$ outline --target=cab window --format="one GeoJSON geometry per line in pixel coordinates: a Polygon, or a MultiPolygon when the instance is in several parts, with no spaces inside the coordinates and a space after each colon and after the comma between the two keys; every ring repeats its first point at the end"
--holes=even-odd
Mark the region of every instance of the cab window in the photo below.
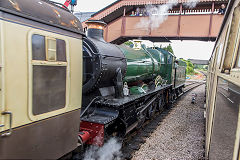
{"type": "Polygon", "coordinates": [[[160,60],[161,64],[165,64],[164,55],[162,53],[160,56],[160,60]]]}
{"type": "Polygon", "coordinates": [[[171,64],[172,62],[172,56],[170,55],[168,55],[167,62],[167,64],[171,64]]]}

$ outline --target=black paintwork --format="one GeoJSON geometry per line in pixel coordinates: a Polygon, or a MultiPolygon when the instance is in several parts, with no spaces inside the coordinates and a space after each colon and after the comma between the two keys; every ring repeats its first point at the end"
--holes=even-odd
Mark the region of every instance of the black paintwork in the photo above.
{"type": "Polygon", "coordinates": [[[53,4],[46,0],[0,0],[0,11],[16,15],[19,17],[23,17],[30,20],[42,23],[70,31],[80,34],[84,35],[83,30],[82,32],[82,27],[81,23],[73,14],[62,8],[53,4]]]}
{"type": "Polygon", "coordinates": [[[85,38],[83,43],[84,65],[84,76],[83,93],[88,93],[95,90],[96,89],[105,87],[114,86],[114,81],[116,77],[117,73],[117,69],[119,68],[121,69],[121,73],[124,75],[126,71],[127,63],[124,55],[118,47],[110,43],[105,42],[102,37],[103,35],[102,30],[98,29],[89,29],[88,32],[88,38],[85,38]]]}
{"type": "Polygon", "coordinates": [[[81,120],[90,122],[104,124],[106,128],[106,126],[111,126],[107,128],[109,128],[115,126],[115,127],[121,124],[121,128],[120,132],[122,136],[126,134],[139,124],[140,122],[144,116],[144,115],[141,114],[145,114],[148,107],[153,104],[153,102],[161,97],[164,102],[166,97],[161,95],[165,95],[165,91],[171,89],[172,85],[165,85],[163,86],[159,86],[153,90],[149,90],[147,93],[139,95],[132,95],[126,96],[122,98],[116,98],[113,96],[105,96],[107,97],[99,96],[99,97],[87,110],[83,115],[82,114],[81,120]],[[116,124],[114,125],[109,125],[111,124],[116,124]]]}
{"type": "Polygon", "coordinates": [[[88,29],[87,38],[84,38],[83,45],[83,70],[83,105],[81,117],[81,121],[86,121],[94,123],[104,124],[105,128],[105,134],[110,135],[116,132],[121,135],[124,135],[139,125],[145,118],[149,108],[153,105],[156,105],[152,108],[157,108],[156,106],[161,98],[161,106],[157,107],[160,108],[164,105],[170,103],[170,93],[172,89],[172,84],[166,84],[162,86],[155,87],[155,85],[149,87],[149,89],[146,94],[123,96],[121,92],[123,89],[123,84],[122,80],[125,75],[127,67],[127,62],[125,57],[121,50],[115,45],[106,42],[103,38],[103,30],[90,28],[88,29]]]}

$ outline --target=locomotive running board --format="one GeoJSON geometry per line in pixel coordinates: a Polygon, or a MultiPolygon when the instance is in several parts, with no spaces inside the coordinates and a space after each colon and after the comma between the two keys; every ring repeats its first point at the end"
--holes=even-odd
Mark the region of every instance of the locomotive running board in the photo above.
{"type": "Polygon", "coordinates": [[[94,123],[104,124],[104,125],[114,121],[118,116],[119,112],[116,110],[106,107],[107,108],[103,107],[91,107],[92,110],[91,113],[86,113],[81,117],[81,121],[93,122],[94,123]]]}

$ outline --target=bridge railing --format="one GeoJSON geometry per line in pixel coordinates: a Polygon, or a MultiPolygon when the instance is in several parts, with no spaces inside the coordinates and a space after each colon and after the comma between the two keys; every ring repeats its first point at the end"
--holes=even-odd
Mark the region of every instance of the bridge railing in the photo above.
{"type": "MultiPolygon", "coordinates": [[[[219,14],[218,11],[219,13],[219,9],[214,9],[213,13],[212,10],[213,9],[185,9],[181,11],[179,10],[169,10],[167,14],[166,12],[166,15],[181,15],[196,14],[219,14]]],[[[159,15],[155,13],[155,14],[153,13],[152,15],[159,15]]],[[[144,15],[140,15],[138,16],[142,16],[144,15]]],[[[134,16],[136,16],[135,14],[134,16]]]]}

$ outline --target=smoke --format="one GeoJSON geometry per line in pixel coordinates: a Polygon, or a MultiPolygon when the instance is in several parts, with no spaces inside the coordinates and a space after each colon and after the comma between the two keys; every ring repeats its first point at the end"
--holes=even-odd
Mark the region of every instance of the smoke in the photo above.
{"type": "Polygon", "coordinates": [[[196,6],[199,1],[200,0],[188,0],[188,2],[183,4],[185,8],[186,7],[187,7],[191,9],[195,7],[196,7],[196,6]]]}
{"type": "Polygon", "coordinates": [[[87,150],[86,151],[84,155],[84,160],[120,160],[122,155],[121,150],[120,152],[121,146],[121,142],[120,144],[116,138],[111,138],[101,147],[92,146],[87,150]]]}
{"type": "Polygon", "coordinates": [[[146,8],[146,11],[149,16],[149,18],[141,18],[139,23],[135,26],[138,28],[140,28],[145,27],[143,28],[149,27],[153,30],[157,28],[167,19],[168,15],[168,10],[172,9],[174,6],[178,4],[178,0],[169,0],[168,3],[161,5],[155,6],[151,5],[147,5],[145,8],[146,8]]]}
{"type": "MultiPolygon", "coordinates": [[[[168,11],[172,9],[174,6],[178,5],[178,0],[167,0],[169,1],[165,4],[161,5],[148,5],[145,7],[148,17],[149,18],[144,17],[140,19],[140,22],[136,24],[136,28],[138,29],[143,28],[151,28],[151,30],[155,30],[156,29],[168,18],[168,11]]],[[[188,0],[188,2],[183,4],[185,7],[192,8],[196,7],[197,4],[199,0],[188,0]]]]}

